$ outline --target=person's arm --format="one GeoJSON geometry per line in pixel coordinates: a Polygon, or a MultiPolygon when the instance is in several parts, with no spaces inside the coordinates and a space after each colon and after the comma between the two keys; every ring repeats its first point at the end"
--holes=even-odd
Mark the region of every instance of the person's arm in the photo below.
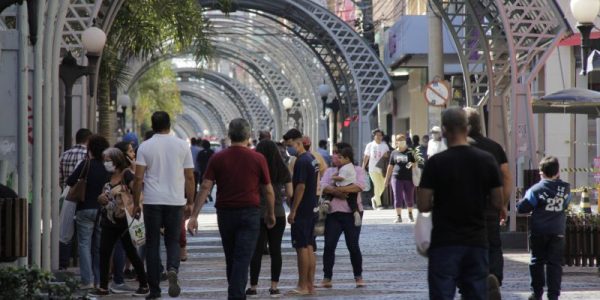
{"type": "Polygon", "coordinates": [[[185,184],[186,204],[185,213],[185,218],[189,218],[193,209],[195,192],[195,185],[194,168],[185,168],[184,170],[185,184]]]}
{"type": "Polygon", "coordinates": [[[417,191],[417,207],[420,213],[421,212],[428,212],[432,210],[433,206],[433,191],[432,189],[424,188],[419,188],[417,191]]]}
{"type": "Polygon", "coordinates": [[[384,182],[384,186],[388,186],[390,182],[394,166],[392,164],[388,164],[388,165],[384,182]]]}
{"type": "Polygon", "coordinates": [[[508,163],[504,163],[500,165],[500,170],[502,177],[503,188],[502,186],[503,197],[504,207],[508,206],[509,203],[512,190],[512,182],[511,175],[509,169],[508,163]]]}
{"type": "Polygon", "coordinates": [[[370,158],[368,154],[367,156],[365,153],[363,160],[362,168],[365,169],[366,169],[368,165],[369,159],[370,158]]]}
{"type": "Polygon", "coordinates": [[[527,190],[523,199],[517,203],[516,207],[518,213],[528,213],[534,210],[538,203],[536,198],[532,191],[531,190],[527,190]]]}
{"type": "Polygon", "coordinates": [[[490,200],[493,207],[501,211],[504,207],[504,201],[502,187],[496,187],[491,190],[490,196],[490,200]]]}
{"type": "Polygon", "coordinates": [[[295,216],[298,208],[303,198],[304,193],[305,189],[305,183],[298,183],[294,191],[294,195],[292,205],[290,212],[288,216],[288,222],[292,225],[295,221],[295,216]]]}
{"type": "Polygon", "coordinates": [[[208,179],[204,179],[201,184],[200,191],[196,196],[194,206],[190,217],[188,223],[187,228],[189,233],[193,235],[197,232],[198,226],[197,219],[200,212],[213,186],[214,182],[208,179]]]}
{"type": "Polygon", "coordinates": [[[269,229],[273,228],[275,224],[275,216],[274,212],[275,198],[274,192],[272,184],[268,184],[264,185],[261,185],[261,190],[266,200],[266,210],[264,218],[265,218],[266,224],[269,229]]]}
{"type": "Polygon", "coordinates": [[[146,166],[144,165],[138,165],[140,164],[136,165],[134,183],[133,182],[133,187],[134,215],[136,215],[137,216],[140,210],[140,205],[139,207],[143,183],[145,171],[146,171],[146,166]]]}

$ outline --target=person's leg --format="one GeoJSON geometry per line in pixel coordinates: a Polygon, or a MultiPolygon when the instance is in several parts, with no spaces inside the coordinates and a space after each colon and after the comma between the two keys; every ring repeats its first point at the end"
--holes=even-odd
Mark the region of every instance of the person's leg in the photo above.
{"type": "MultiPolygon", "coordinates": [[[[112,261],[113,263],[113,282],[116,284],[124,284],[124,274],[123,274],[125,266],[125,252],[122,243],[119,238],[114,246],[113,257],[112,261]]],[[[101,266],[102,269],[102,262],[100,262],[101,266]]],[[[102,241],[101,246],[102,248],[102,241]]],[[[100,235],[103,236],[103,234],[100,235]]]]}
{"type": "Polygon", "coordinates": [[[99,260],[100,276],[100,288],[104,290],[108,290],[109,274],[110,258],[114,248],[116,242],[119,237],[119,233],[112,228],[106,227],[101,231],[100,244],[100,256],[99,260]]]}
{"type": "Polygon", "coordinates": [[[340,215],[343,213],[333,213],[329,214],[325,222],[324,242],[323,259],[323,265],[324,281],[331,281],[333,268],[335,261],[335,251],[337,247],[338,242],[342,232],[342,227],[340,221],[340,215]]]}
{"type": "Polygon", "coordinates": [[[362,254],[360,249],[359,240],[361,229],[361,227],[354,226],[353,219],[347,214],[343,214],[341,217],[342,223],[341,225],[343,230],[347,248],[349,252],[350,256],[351,263],[355,280],[362,279],[362,254]]]}
{"type": "Polygon", "coordinates": [[[277,217],[275,226],[271,229],[267,231],[270,257],[271,259],[271,288],[276,290],[278,284],[282,268],[282,257],[281,246],[283,235],[285,230],[286,222],[286,217],[277,217]]]}
{"type": "Polygon", "coordinates": [[[139,256],[137,250],[133,244],[128,230],[125,230],[124,235],[120,235],[121,239],[120,239],[125,252],[127,257],[133,266],[136,273],[138,282],[140,287],[144,288],[148,286],[148,280],[146,271],[145,271],[143,262],[139,256]]]}
{"type": "Polygon", "coordinates": [[[180,253],[180,261],[186,261],[187,259],[187,250],[186,248],[187,244],[187,240],[185,224],[185,218],[181,217],[181,226],[179,239],[180,253]]]}
{"type": "Polygon", "coordinates": [[[536,297],[542,297],[543,293],[543,289],[545,284],[545,267],[548,258],[546,246],[546,237],[542,235],[530,235],[531,262],[529,266],[531,279],[531,284],[532,290],[536,297]]]}
{"type": "Polygon", "coordinates": [[[562,263],[564,254],[565,240],[563,235],[562,237],[556,236],[551,236],[547,244],[548,249],[547,253],[548,255],[546,270],[546,274],[548,289],[547,297],[551,300],[557,299],[560,295],[561,284],[562,274],[562,263]]]}
{"type": "Polygon", "coordinates": [[[462,249],[465,247],[449,246],[429,249],[428,255],[429,259],[428,266],[428,273],[429,295],[430,299],[450,300],[454,299],[456,288],[458,277],[459,279],[461,261],[464,255],[462,249]]]}
{"type": "Polygon", "coordinates": [[[232,282],[231,281],[231,273],[233,265],[234,254],[235,240],[235,228],[237,228],[239,220],[237,218],[232,212],[225,210],[217,210],[217,218],[219,231],[224,252],[226,261],[226,274],[228,283],[232,282]]]}
{"type": "Polygon", "coordinates": [[[238,211],[239,225],[235,233],[235,244],[233,256],[233,265],[231,269],[231,279],[229,283],[228,293],[228,297],[232,299],[241,299],[245,298],[245,289],[247,284],[249,265],[255,250],[260,229],[260,211],[256,208],[251,208],[238,211]]]}
{"type": "Polygon", "coordinates": [[[94,233],[92,237],[92,270],[94,277],[94,284],[99,287],[100,281],[100,271],[99,267],[100,264],[99,259],[101,230],[101,226],[99,223],[99,214],[98,210],[93,210],[94,216],[93,214],[94,220],[94,233]]]}
{"type": "Polygon", "coordinates": [[[180,242],[181,228],[183,216],[183,206],[162,206],[163,221],[164,227],[164,238],[167,255],[166,269],[169,271],[173,270],[177,273],[180,265],[180,242]]]}
{"type": "Polygon", "coordinates": [[[263,250],[267,241],[267,233],[268,229],[264,223],[264,219],[262,217],[260,220],[260,228],[259,235],[251,262],[250,269],[250,281],[251,289],[256,290],[258,283],[259,276],[261,268],[262,258],[263,254],[263,250]]]}
{"type": "Polygon", "coordinates": [[[373,200],[374,204],[377,208],[381,206],[381,194],[383,193],[384,189],[384,182],[385,180],[381,172],[369,172],[369,174],[373,183],[374,193],[373,200]]]}
{"type": "Polygon", "coordinates": [[[298,265],[298,277],[297,290],[305,293],[309,293],[308,282],[308,278],[310,261],[310,257],[308,251],[308,247],[296,248],[297,253],[298,265]]]}
{"type": "Polygon", "coordinates": [[[403,180],[402,183],[405,196],[405,203],[409,214],[409,218],[412,222],[413,221],[412,214],[412,209],[414,205],[414,190],[415,188],[413,182],[410,180],[403,180]]]}
{"type": "Polygon", "coordinates": [[[489,273],[495,276],[498,281],[500,286],[502,285],[503,275],[503,257],[501,239],[500,234],[499,216],[497,212],[496,214],[486,214],[486,223],[488,239],[489,263],[489,273]]]}
{"type": "Polygon", "coordinates": [[[396,210],[397,218],[396,222],[402,222],[401,214],[402,210],[402,204],[404,201],[404,193],[402,187],[401,181],[397,179],[394,177],[392,177],[391,182],[392,189],[392,193],[394,197],[394,206],[396,210]]]}
{"type": "Polygon", "coordinates": [[[148,279],[148,283],[151,295],[160,295],[161,291],[160,286],[160,274],[161,276],[160,263],[160,228],[162,225],[162,218],[161,207],[158,205],[148,205],[144,204],[143,211],[144,220],[146,232],[145,255],[148,279]]]}
{"type": "Polygon", "coordinates": [[[76,213],[77,236],[78,242],[78,249],[80,262],[80,270],[81,282],[83,286],[94,284],[94,281],[92,267],[92,241],[94,229],[95,215],[94,210],[81,210],[76,213]]]}
{"type": "Polygon", "coordinates": [[[311,294],[315,294],[315,289],[314,285],[316,269],[316,259],[315,250],[312,245],[309,245],[307,249],[308,259],[308,270],[307,274],[306,279],[307,288],[311,294]]]}
{"type": "Polygon", "coordinates": [[[487,299],[487,295],[488,291],[487,286],[487,281],[489,265],[488,260],[488,250],[484,248],[472,247],[462,247],[464,250],[464,254],[461,260],[459,280],[462,294],[466,299],[481,300],[487,299]]]}

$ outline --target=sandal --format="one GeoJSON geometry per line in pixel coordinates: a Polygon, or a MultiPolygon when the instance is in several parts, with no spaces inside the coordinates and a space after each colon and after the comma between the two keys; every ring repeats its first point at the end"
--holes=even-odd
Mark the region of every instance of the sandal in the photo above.
{"type": "Polygon", "coordinates": [[[320,287],[325,288],[332,288],[332,281],[329,279],[323,279],[320,284],[320,287]]]}
{"type": "Polygon", "coordinates": [[[286,293],[286,296],[303,296],[310,295],[310,292],[306,291],[304,291],[297,289],[292,289],[286,293]]]}

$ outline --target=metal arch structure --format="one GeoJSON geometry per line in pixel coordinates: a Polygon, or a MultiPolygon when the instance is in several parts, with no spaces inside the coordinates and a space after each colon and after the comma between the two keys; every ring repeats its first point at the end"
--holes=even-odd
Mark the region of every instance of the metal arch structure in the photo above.
{"type": "Polygon", "coordinates": [[[183,139],[189,138],[194,136],[199,129],[196,122],[190,115],[186,114],[182,114],[178,120],[177,119],[172,127],[174,130],[176,136],[183,139]]]}
{"type": "MultiPolygon", "coordinates": [[[[326,8],[308,0],[283,0],[279,1],[259,0],[239,0],[235,2],[238,9],[249,11],[275,20],[275,16],[284,18],[295,24],[295,26],[286,26],[309,45],[327,68],[331,80],[335,82],[334,87],[340,99],[345,99],[348,103],[356,108],[356,114],[360,116],[360,121],[358,131],[358,139],[360,149],[368,141],[370,127],[368,118],[377,106],[391,86],[391,81],[385,68],[369,44],[348,25],[326,8]]],[[[211,0],[199,0],[200,5],[215,10],[220,8],[219,1],[211,0]]]]}
{"type": "MultiPolygon", "coordinates": [[[[200,124],[201,129],[209,129],[213,132],[217,132],[217,129],[218,123],[211,120],[215,117],[211,113],[205,110],[204,107],[200,106],[194,98],[187,96],[182,95],[181,98],[185,106],[185,108],[180,115],[183,114],[190,114],[194,116],[197,121],[196,122],[200,124]]],[[[201,132],[200,130],[196,130],[195,133],[201,132]]]]}
{"type": "Polygon", "coordinates": [[[201,98],[207,103],[213,106],[219,117],[227,124],[232,120],[241,116],[241,112],[235,107],[225,94],[215,88],[211,85],[201,85],[195,82],[178,82],[178,87],[181,93],[186,93],[201,98]]]}
{"type": "Polygon", "coordinates": [[[202,126],[200,121],[201,119],[199,115],[195,115],[190,112],[185,112],[177,116],[177,118],[174,123],[177,124],[182,122],[187,124],[186,128],[191,128],[192,130],[191,134],[189,134],[189,130],[186,130],[186,133],[188,133],[188,136],[180,138],[190,138],[196,136],[196,132],[200,132],[204,129],[208,129],[207,128],[202,126]]]}
{"type": "Polygon", "coordinates": [[[200,112],[205,118],[207,122],[208,127],[210,127],[212,133],[217,134],[217,132],[220,136],[224,136],[227,132],[226,128],[226,124],[214,106],[209,102],[199,95],[193,93],[187,92],[181,92],[182,101],[184,102],[184,105],[188,106],[200,112]]]}

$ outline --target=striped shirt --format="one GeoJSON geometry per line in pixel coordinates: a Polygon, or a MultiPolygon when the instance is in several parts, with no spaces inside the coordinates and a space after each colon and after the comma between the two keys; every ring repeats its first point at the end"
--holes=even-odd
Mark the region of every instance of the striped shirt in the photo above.
{"type": "Polygon", "coordinates": [[[61,155],[60,160],[59,170],[60,174],[60,186],[64,189],[67,179],[75,169],[78,164],[83,160],[87,159],[87,146],[78,144],[66,151],[61,155]]]}

